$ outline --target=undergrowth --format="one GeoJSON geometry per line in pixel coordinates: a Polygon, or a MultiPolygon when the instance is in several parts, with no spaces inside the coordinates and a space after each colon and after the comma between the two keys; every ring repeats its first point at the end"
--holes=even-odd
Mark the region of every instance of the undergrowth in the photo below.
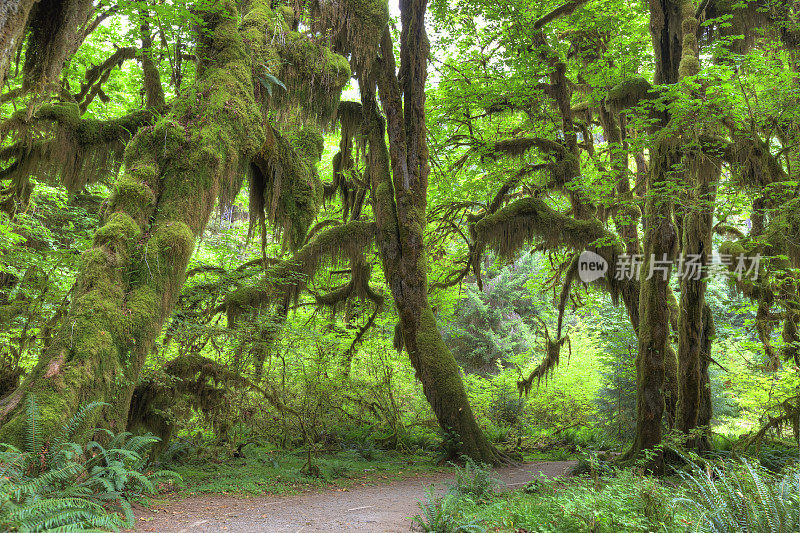
{"type": "Polygon", "coordinates": [[[307,451],[301,450],[288,451],[250,444],[243,448],[238,457],[231,458],[228,451],[223,448],[209,449],[175,468],[184,480],[187,492],[194,493],[293,494],[309,488],[318,488],[330,486],[345,486],[360,482],[383,481],[418,472],[429,472],[437,469],[429,455],[405,455],[389,451],[363,450],[351,448],[315,454],[314,464],[318,467],[319,475],[311,475],[305,470],[307,451]]]}
{"type": "Polygon", "coordinates": [[[180,478],[174,472],[166,470],[150,471],[145,454],[159,439],[151,435],[134,436],[126,432],[115,434],[106,430],[95,431],[95,438],[83,445],[72,442],[90,412],[104,405],[99,402],[87,403],[66,423],[58,434],[47,442],[39,430],[39,410],[34,394],[26,399],[26,424],[24,446],[22,450],[4,443],[0,452],[0,529],[4,531],[39,532],[74,531],[118,531],[123,527],[130,527],[135,523],[129,500],[137,495],[155,492],[157,483],[180,478]]]}
{"type": "MultiPolygon", "coordinates": [[[[543,476],[531,482],[524,490],[478,498],[469,490],[470,482],[462,489],[453,488],[442,497],[428,491],[426,500],[419,503],[421,513],[414,517],[415,527],[429,533],[449,533],[483,531],[518,533],[686,533],[693,532],[716,533],[787,533],[800,531],[800,465],[789,467],[780,477],[753,463],[742,460],[709,463],[706,469],[693,465],[680,478],[681,484],[644,475],[633,469],[594,470],[592,474],[551,480],[543,476]]],[[[469,472],[476,468],[470,464],[461,470],[460,479],[476,479],[469,472]]]]}

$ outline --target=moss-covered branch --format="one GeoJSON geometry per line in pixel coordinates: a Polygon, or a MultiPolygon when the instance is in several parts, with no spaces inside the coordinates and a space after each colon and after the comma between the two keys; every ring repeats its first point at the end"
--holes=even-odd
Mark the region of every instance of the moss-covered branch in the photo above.
{"type": "Polygon", "coordinates": [[[265,272],[261,282],[252,286],[243,287],[228,295],[225,304],[230,326],[234,325],[239,315],[254,309],[265,308],[277,303],[287,308],[289,300],[294,300],[305,288],[308,281],[322,265],[345,262],[358,264],[367,247],[374,241],[376,228],[374,223],[355,221],[326,229],[296,252],[292,257],[268,268],[265,272]]]}
{"type": "Polygon", "coordinates": [[[150,110],[140,110],[115,119],[105,120],[82,118],[78,105],[70,103],[43,104],[29,121],[26,110],[21,110],[10,117],[2,126],[3,134],[13,131],[17,141],[0,151],[0,160],[15,160],[7,169],[3,177],[12,181],[27,180],[31,174],[57,182],[61,182],[70,192],[77,192],[86,185],[108,177],[117,171],[121,162],[125,145],[139,129],[153,124],[159,117],[150,110]]]}

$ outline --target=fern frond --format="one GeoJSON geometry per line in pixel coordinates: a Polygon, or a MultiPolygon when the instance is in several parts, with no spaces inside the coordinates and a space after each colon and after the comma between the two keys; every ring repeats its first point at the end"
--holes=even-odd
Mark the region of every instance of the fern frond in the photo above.
{"type": "Polygon", "coordinates": [[[105,402],[95,401],[83,405],[78,410],[64,425],[59,433],[53,440],[47,457],[48,461],[61,451],[62,447],[72,439],[77,431],[84,422],[88,415],[97,408],[109,405],[105,402]]]}
{"type": "Polygon", "coordinates": [[[28,395],[26,403],[26,412],[25,429],[26,427],[25,441],[26,451],[34,455],[38,455],[41,451],[42,445],[42,440],[41,431],[39,426],[41,422],[41,417],[35,394],[32,393],[28,395]]]}

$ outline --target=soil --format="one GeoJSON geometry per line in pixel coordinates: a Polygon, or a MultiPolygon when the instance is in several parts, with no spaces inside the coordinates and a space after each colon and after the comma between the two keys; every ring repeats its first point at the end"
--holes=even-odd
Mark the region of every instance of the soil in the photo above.
{"type": "MultiPolygon", "coordinates": [[[[264,496],[251,498],[214,494],[201,494],[136,511],[137,525],[135,531],[148,532],[190,533],[230,531],[239,533],[264,532],[270,533],[363,532],[378,533],[411,531],[412,516],[420,513],[417,502],[425,499],[425,490],[432,486],[441,495],[453,481],[453,473],[419,475],[390,482],[356,485],[346,488],[331,488],[307,492],[293,496],[264,496]]],[[[541,473],[549,477],[565,475],[576,462],[556,462],[530,463],[494,469],[495,475],[501,481],[501,490],[519,489],[541,473]]]]}

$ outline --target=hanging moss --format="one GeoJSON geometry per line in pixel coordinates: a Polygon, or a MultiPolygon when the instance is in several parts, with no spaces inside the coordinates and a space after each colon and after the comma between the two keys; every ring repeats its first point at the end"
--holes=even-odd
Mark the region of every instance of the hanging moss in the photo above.
{"type": "Polygon", "coordinates": [[[275,88],[271,97],[266,98],[273,113],[281,121],[286,122],[298,114],[302,117],[312,118],[320,123],[328,123],[336,112],[341,92],[351,77],[351,68],[346,58],[311,40],[306,36],[294,31],[288,31],[283,42],[276,47],[282,62],[279,78],[286,87],[286,90],[275,88]]]}
{"type": "MultiPolygon", "coordinates": [[[[230,323],[234,322],[237,316],[248,309],[267,308],[273,304],[294,300],[305,288],[307,283],[322,265],[353,264],[363,264],[362,256],[369,245],[374,241],[376,228],[374,223],[354,221],[330,228],[321,232],[299,250],[289,259],[267,269],[263,279],[258,285],[243,287],[226,296],[226,306],[230,323]]],[[[357,283],[362,288],[364,283],[357,283]]]]}
{"type": "Polygon", "coordinates": [[[353,71],[359,73],[369,70],[376,58],[381,37],[389,19],[389,10],[387,0],[314,0],[311,4],[312,28],[318,32],[329,35],[333,50],[343,54],[350,55],[353,71]]]}
{"type": "MultiPolygon", "coordinates": [[[[250,176],[250,208],[251,214],[250,235],[258,223],[262,234],[262,244],[266,242],[266,221],[272,226],[277,236],[283,235],[289,248],[295,250],[301,246],[322,202],[322,186],[312,162],[301,156],[278,131],[270,129],[267,142],[261,152],[253,159],[250,176]]],[[[315,144],[315,148],[318,152],[320,135],[309,131],[305,135],[305,140],[315,144]]]]}
{"type": "Polygon", "coordinates": [[[527,198],[516,201],[493,214],[487,216],[476,224],[476,233],[479,240],[488,244],[504,257],[510,257],[523,247],[538,238],[550,247],[569,246],[579,251],[591,246],[599,248],[610,256],[618,253],[619,244],[610,232],[606,230],[597,219],[573,219],[554,210],[539,198],[527,198]]]}
{"type": "Polygon", "coordinates": [[[569,349],[569,354],[571,357],[571,344],[568,334],[554,341],[550,339],[549,334],[546,333],[545,344],[545,356],[541,362],[537,365],[527,378],[518,381],[517,386],[520,396],[529,394],[532,388],[534,381],[539,385],[542,379],[546,379],[553,372],[560,362],[560,356],[562,347],[566,344],[569,349]]]}
{"type": "Polygon", "coordinates": [[[152,123],[155,117],[150,111],[138,111],[116,119],[106,120],[82,119],[77,104],[69,103],[43,104],[32,117],[28,119],[28,110],[24,109],[14,114],[3,126],[7,131],[12,132],[15,144],[5,150],[4,159],[16,158],[18,167],[7,176],[14,180],[18,174],[32,174],[56,182],[61,182],[70,192],[77,192],[87,185],[115,174],[120,166],[125,144],[139,128],[152,123]]]}
{"type": "Polygon", "coordinates": [[[772,155],[768,145],[756,136],[737,136],[725,150],[725,158],[733,166],[733,174],[739,184],[747,187],[758,186],[764,186],[786,179],[786,172],[778,159],[772,155]]]}
{"type": "Polygon", "coordinates": [[[537,148],[547,153],[565,154],[566,150],[561,144],[547,139],[535,137],[520,137],[518,138],[508,139],[497,142],[492,149],[492,153],[496,156],[503,155],[513,157],[520,157],[532,148],[537,148]]]}
{"type": "Polygon", "coordinates": [[[307,160],[311,165],[315,165],[320,161],[324,148],[324,138],[322,133],[316,126],[309,124],[305,124],[300,130],[293,132],[290,136],[289,141],[296,153],[307,160]]]}

